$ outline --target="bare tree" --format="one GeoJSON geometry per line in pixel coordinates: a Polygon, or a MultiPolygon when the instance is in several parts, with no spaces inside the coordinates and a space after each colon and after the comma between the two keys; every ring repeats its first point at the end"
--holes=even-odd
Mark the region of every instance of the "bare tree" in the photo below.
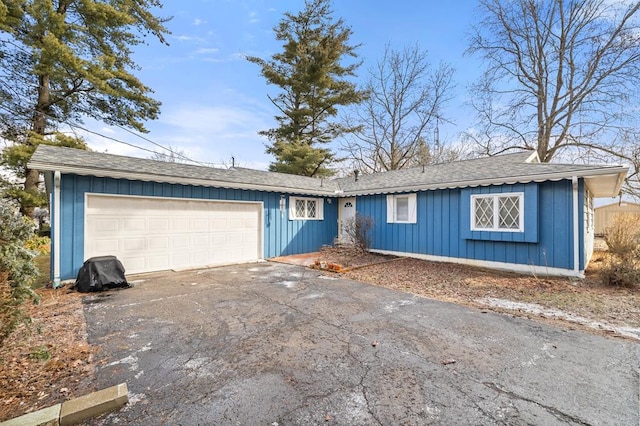
{"type": "Polygon", "coordinates": [[[149,160],[150,159],[158,161],[162,161],[176,163],[182,163],[193,162],[190,159],[183,150],[169,146],[166,150],[166,152],[155,152],[149,156],[149,160]]]}
{"type": "Polygon", "coordinates": [[[359,126],[360,130],[344,143],[343,147],[356,167],[366,172],[375,172],[405,168],[419,164],[421,159],[434,163],[437,154],[443,150],[434,134],[439,122],[447,121],[442,114],[443,105],[451,98],[452,78],[454,71],[450,65],[441,63],[435,70],[427,59],[427,52],[421,49],[418,45],[398,51],[392,49],[387,45],[382,58],[373,69],[369,70],[370,78],[365,87],[368,97],[355,112],[355,116],[347,117],[349,126],[359,126]]]}
{"type": "Polygon", "coordinates": [[[576,159],[613,159],[638,163],[638,145],[634,140],[631,147],[629,135],[637,132],[637,104],[640,85],[640,2],[596,0],[479,0],[483,17],[473,30],[469,52],[480,54],[486,62],[487,68],[482,78],[473,88],[471,99],[477,112],[478,125],[465,136],[475,142],[485,154],[493,154],[512,149],[536,149],[542,162],[548,162],[559,155],[576,159]]]}

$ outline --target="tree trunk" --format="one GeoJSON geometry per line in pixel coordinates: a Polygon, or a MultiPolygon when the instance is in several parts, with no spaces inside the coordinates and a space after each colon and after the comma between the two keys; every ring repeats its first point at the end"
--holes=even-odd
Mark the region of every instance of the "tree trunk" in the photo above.
{"type": "MultiPolygon", "coordinates": [[[[50,105],[49,75],[40,75],[38,78],[38,100],[35,108],[32,125],[32,130],[33,134],[42,137],[46,135],[47,115],[48,109],[50,105]]],[[[28,193],[33,194],[37,194],[39,189],[39,171],[34,169],[26,168],[25,175],[24,190],[28,193]]],[[[20,213],[33,219],[35,206],[22,204],[20,213]]],[[[34,140],[30,137],[27,143],[37,147],[41,139],[34,140]]]]}

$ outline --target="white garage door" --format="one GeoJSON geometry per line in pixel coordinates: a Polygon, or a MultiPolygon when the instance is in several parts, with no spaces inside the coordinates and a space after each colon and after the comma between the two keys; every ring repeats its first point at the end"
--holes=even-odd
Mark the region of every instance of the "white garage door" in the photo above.
{"type": "Polygon", "coordinates": [[[111,196],[88,194],[86,199],[85,220],[85,259],[96,256],[115,255],[123,264],[127,273],[135,273],[254,261],[262,257],[261,242],[261,219],[262,205],[258,203],[228,202],[147,197],[111,196]]]}

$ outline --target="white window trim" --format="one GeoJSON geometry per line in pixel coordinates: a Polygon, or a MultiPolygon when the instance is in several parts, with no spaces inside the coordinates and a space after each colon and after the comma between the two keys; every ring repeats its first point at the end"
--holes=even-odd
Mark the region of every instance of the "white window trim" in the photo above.
{"type": "Polygon", "coordinates": [[[410,194],[401,194],[387,195],[387,223],[400,223],[413,224],[417,223],[417,196],[414,192],[410,194]],[[397,219],[396,202],[397,198],[408,198],[408,220],[402,221],[397,219]]]}
{"type": "Polygon", "coordinates": [[[289,220],[324,220],[324,210],[323,206],[324,202],[324,198],[315,198],[303,197],[289,196],[289,220]],[[295,205],[297,200],[305,200],[305,206],[307,201],[316,201],[316,217],[297,217],[295,205]]]}
{"type": "Polygon", "coordinates": [[[509,193],[477,194],[471,196],[470,210],[471,228],[472,231],[499,232],[524,232],[524,192],[511,192],[509,193]],[[498,199],[504,197],[515,197],[516,195],[519,199],[519,221],[519,228],[514,229],[498,228],[499,220],[499,205],[498,199]],[[482,228],[476,227],[476,220],[475,211],[476,199],[485,199],[488,198],[492,199],[494,215],[493,220],[493,228],[482,228]]]}

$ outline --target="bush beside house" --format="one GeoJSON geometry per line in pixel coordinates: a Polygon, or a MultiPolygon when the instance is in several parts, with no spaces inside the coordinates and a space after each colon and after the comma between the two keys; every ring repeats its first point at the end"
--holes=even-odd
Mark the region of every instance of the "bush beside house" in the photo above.
{"type": "Polygon", "coordinates": [[[29,297],[38,302],[38,295],[32,290],[31,286],[38,274],[34,260],[36,252],[27,248],[34,235],[34,225],[31,220],[21,216],[15,207],[4,200],[0,200],[0,343],[13,329],[20,318],[20,304],[29,297]]]}
{"type": "Polygon", "coordinates": [[[603,280],[605,284],[621,286],[640,286],[640,214],[619,214],[614,218],[610,227],[606,228],[604,237],[609,249],[610,256],[605,267],[602,272],[603,276],[603,280]]]}

